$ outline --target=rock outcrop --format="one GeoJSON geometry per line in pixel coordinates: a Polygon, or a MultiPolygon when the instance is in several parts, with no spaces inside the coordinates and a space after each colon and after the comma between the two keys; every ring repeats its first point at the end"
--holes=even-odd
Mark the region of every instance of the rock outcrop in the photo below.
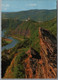
{"type": "MultiPolygon", "coordinates": [[[[43,75],[38,77],[43,78],[56,78],[57,76],[57,41],[55,37],[47,30],[40,28],[39,29],[39,33],[40,43],[41,49],[40,47],[40,52],[41,60],[39,62],[39,66],[40,66],[39,70],[42,69],[41,75],[43,75]]],[[[39,74],[40,76],[40,71],[39,74]]]]}
{"type": "Polygon", "coordinates": [[[40,28],[39,27],[39,32],[40,44],[41,48],[40,46],[40,54],[32,48],[29,49],[31,50],[28,50],[26,54],[28,55],[27,59],[25,59],[25,68],[26,78],[56,78],[57,76],[57,47],[56,43],[57,45],[56,41],[57,42],[55,37],[47,30],[40,28]]]}
{"type": "MultiPolygon", "coordinates": [[[[48,79],[53,78],[57,78],[57,40],[56,39],[49,31],[42,28],[39,28],[39,32],[40,46],[40,53],[38,53],[35,49],[31,48],[26,52],[24,53],[27,54],[27,57],[23,59],[24,58],[20,58],[22,59],[22,62],[20,63],[22,63],[25,70],[24,73],[25,71],[24,75],[25,74],[24,78],[47,78],[45,79],[50,78],[48,79]]],[[[17,66],[15,63],[16,58],[15,60],[16,56],[18,56],[18,54],[16,55],[15,56],[7,70],[5,75],[4,78],[15,78],[14,74],[13,76],[14,72],[12,69],[16,66],[17,66]],[[10,73],[11,71],[11,75],[10,73]]],[[[20,79],[20,76],[19,77],[20,79]]]]}
{"type": "Polygon", "coordinates": [[[31,49],[26,52],[26,53],[28,56],[26,60],[25,58],[25,68],[26,78],[37,78],[39,73],[37,72],[39,72],[38,69],[38,62],[40,58],[41,60],[41,57],[37,51],[32,48],[29,48],[31,49]]]}

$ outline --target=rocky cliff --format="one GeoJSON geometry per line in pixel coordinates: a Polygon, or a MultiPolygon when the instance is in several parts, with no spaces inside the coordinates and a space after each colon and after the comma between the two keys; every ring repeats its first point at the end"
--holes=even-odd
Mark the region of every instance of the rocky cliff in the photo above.
{"type": "Polygon", "coordinates": [[[26,60],[25,58],[25,68],[26,78],[38,78],[39,70],[38,72],[39,68],[39,64],[38,66],[39,59],[41,59],[41,57],[39,53],[35,50],[33,48],[29,48],[31,49],[26,52],[26,53],[28,56],[26,60]]]}
{"type": "Polygon", "coordinates": [[[25,60],[25,68],[26,78],[56,78],[57,76],[57,47],[56,43],[57,45],[56,41],[57,42],[55,37],[47,30],[40,28],[39,27],[39,32],[40,44],[41,48],[40,46],[40,56],[38,52],[31,48],[29,51],[27,51],[28,58],[25,60]]]}
{"type": "Polygon", "coordinates": [[[40,49],[41,51],[40,52],[41,60],[39,62],[39,67],[40,65],[39,71],[40,69],[43,71],[40,71],[39,74],[40,76],[39,77],[42,78],[56,78],[57,76],[57,41],[55,37],[47,30],[40,28],[39,27],[39,32],[40,44],[41,48],[40,49]],[[40,72],[41,72],[41,76],[40,74],[40,72]]]}
{"type": "MultiPolygon", "coordinates": [[[[49,31],[42,28],[39,28],[39,32],[40,46],[40,53],[38,53],[35,49],[31,48],[27,51],[25,51],[25,55],[26,53],[27,57],[22,57],[24,58],[19,57],[18,60],[18,64],[22,65],[23,63],[24,67],[25,71],[24,70],[25,74],[24,78],[56,78],[57,76],[57,40],[56,39],[49,31]],[[20,58],[21,60],[19,63],[20,58]]],[[[15,65],[17,66],[15,63],[16,58],[15,60],[14,58],[14,62],[13,60],[11,63],[9,67],[10,67],[7,71],[6,69],[6,74],[4,75],[7,75],[3,77],[6,78],[4,77],[9,78],[11,78],[8,76],[13,76],[15,79],[15,76],[13,75],[14,71],[12,69],[12,73],[11,75],[9,71],[11,71],[12,67],[15,71],[15,68],[16,70],[15,65]],[[13,62],[13,65],[12,63],[13,62]]],[[[22,68],[21,71],[22,72],[23,72],[22,68]]],[[[18,75],[17,73],[18,77],[20,74],[18,75]]],[[[20,75],[19,79],[21,77],[20,75]]],[[[16,56],[18,56],[17,54],[16,56]]]]}

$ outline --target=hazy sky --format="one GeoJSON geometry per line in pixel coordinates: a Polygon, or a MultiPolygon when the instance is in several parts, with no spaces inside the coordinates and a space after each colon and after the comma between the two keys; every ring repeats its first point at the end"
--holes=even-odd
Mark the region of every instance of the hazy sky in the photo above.
{"type": "Polygon", "coordinates": [[[26,10],[35,9],[56,9],[56,0],[2,0],[2,11],[5,12],[14,12],[26,10]]]}

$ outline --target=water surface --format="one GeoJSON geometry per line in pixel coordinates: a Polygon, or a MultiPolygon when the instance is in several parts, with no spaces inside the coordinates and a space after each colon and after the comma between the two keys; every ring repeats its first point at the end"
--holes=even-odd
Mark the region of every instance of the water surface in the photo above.
{"type": "MultiPolygon", "coordinates": [[[[6,45],[2,47],[2,51],[5,49],[9,49],[14,47],[19,41],[18,40],[13,38],[14,37],[7,37],[7,38],[12,40],[12,42],[11,43],[6,45]]],[[[4,32],[6,31],[2,31],[2,37],[4,37],[4,32]]]]}

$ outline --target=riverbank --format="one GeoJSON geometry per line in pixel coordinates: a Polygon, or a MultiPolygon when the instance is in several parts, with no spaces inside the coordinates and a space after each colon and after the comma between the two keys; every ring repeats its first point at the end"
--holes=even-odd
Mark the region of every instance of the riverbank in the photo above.
{"type": "Polygon", "coordinates": [[[24,39],[19,37],[13,36],[12,35],[13,38],[21,41],[24,41],[24,39]]]}
{"type": "Polygon", "coordinates": [[[11,39],[5,38],[1,38],[4,40],[8,43],[11,43],[13,41],[11,39]]]}
{"type": "Polygon", "coordinates": [[[8,37],[8,39],[12,40],[12,42],[2,47],[2,52],[4,49],[8,49],[7,50],[14,47],[19,41],[20,40],[15,39],[12,37],[8,37]]]}
{"type": "Polygon", "coordinates": [[[9,44],[13,41],[10,39],[6,38],[2,38],[2,46],[4,46],[9,44]]]}

